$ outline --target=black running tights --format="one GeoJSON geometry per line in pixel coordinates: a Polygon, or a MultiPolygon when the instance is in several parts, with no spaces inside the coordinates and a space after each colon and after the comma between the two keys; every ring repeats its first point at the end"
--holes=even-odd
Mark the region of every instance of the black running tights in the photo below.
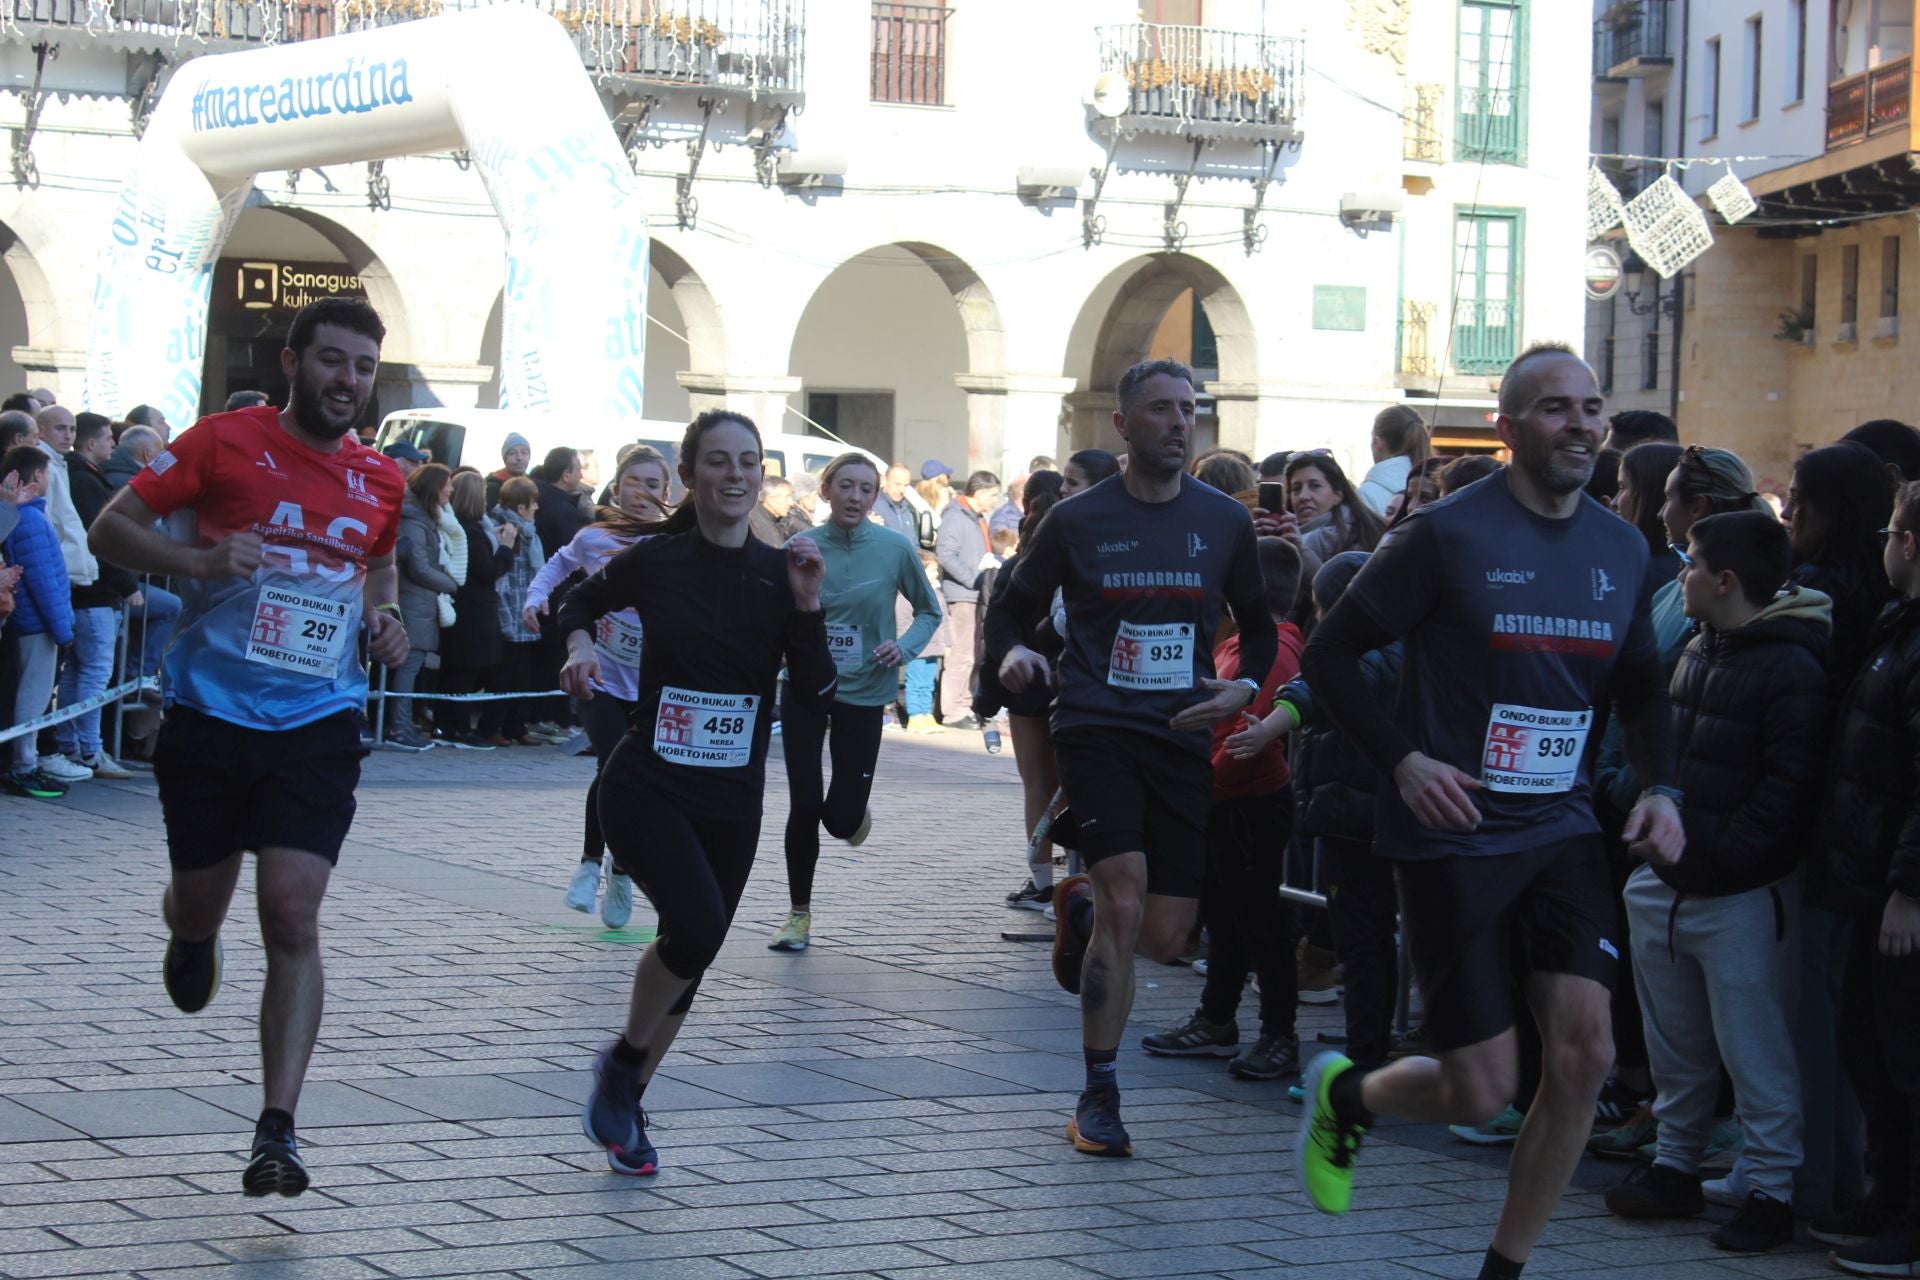
{"type": "Polygon", "coordinates": [[[616,862],[630,874],[659,915],[657,955],[668,971],[692,984],[671,1010],[677,1015],[689,1009],[700,978],[718,955],[751,872],[761,827],[758,815],[746,819],[693,812],[690,802],[644,775],[640,761],[651,748],[645,740],[631,733],[622,739],[602,772],[598,797],[601,825],[616,862]]]}
{"type": "MultiPolygon", "coordinates": [[[[583,863],[599,863],[606,848],[599,815],[598,800],[601,775],[612,752],[625,733],[635,704],[609,695],[602,691],[584,704],[585,727],[596,761],[595,775],[588,790],[585,809],[583,863]]],[[[622,874],[627,874],[615,858],[615,870],[622,874]]]]}
{"type": "Polygon", "coordinates": [[[791,904],[796,908],[810,904],[820,847],[819,830],[823,825],[831,836],[844,839],[856,832],[867,809],[887,711],[885,705],[861,706],[835,701],[825,712],[808,710],[789,697],[782,706],[782,740],[790,793],[790,811],[785,830],[785,849],[791,904]],[[820,753],[830,725],[831,789],[823,787],[820,753]]]}

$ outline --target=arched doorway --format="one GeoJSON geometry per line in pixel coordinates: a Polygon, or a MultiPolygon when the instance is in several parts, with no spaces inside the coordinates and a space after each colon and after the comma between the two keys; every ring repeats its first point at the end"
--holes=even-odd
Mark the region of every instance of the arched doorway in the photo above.
{"type": "Polygon", "coordinates": [[[1185,254],[1157,254],[1132,260],[1113,271],[1088,297],[1070,334],[1065,372],[1079,381],[1079,391],[1070,398],[1072,448],[1112,448],[1117,441],[1111,425],[1115,386],[1128,367],[1145,358],[1172,357],[1191,365],[1202,384],[1201,415],[1195,442],[1196,451],[1223,443],[1247,449],[1252,445],[1252,401],[1241,396],[1257,382],[1258,365],[1252,318],[1238,291],[1213,264],[1185,254]]]}
{"type": "Polygon", "coordinates": [[[385,411],[407,404],[410,379],[400,366],[413,356],[405,308],[398,287],[385,266],[366,244],[335,222],[306,210],[255,206],[242,211],[215,264],[210,295],[200,412],[218,412],[232,393],[248,389],[263,392],[274,405],[284,404],[288,388],[279,361],[292,318],[307,303],[329,296],[363,297],[372,302],[387,327],[383,365],[366,423],[374,426],[385,411]]]}
{"type": "Polygon", "coordinates": [[[937,458],[961,473],[977,465],[1000,466],[997,427],[979,403],[986,398],[961,383],[1005,375],[1004,341],[997,305],[977,273],[960,257],[929,243],[905,242],[872,248],[843,262],[818,286],[798,322],[789,357],[789,372],[802,380],[800,409],[847,442],[914,466],[937,458]]]}
{"type": "MultiPolygon", "coordinates": [[[[67,383],[49,374],[50,365],[24,366],[19,361],[31,350],[57,345],[52,337],[58,311],[46,278],[32,251],[13,228],[0,222],[0,255],[6,268],[0,271],[0,381],[8,392],[57,383],[63,399],[76,399],[77,380],[67,383]]],[[[34,354],[44,361],[48,353],[40,350],[34,354]]]]}

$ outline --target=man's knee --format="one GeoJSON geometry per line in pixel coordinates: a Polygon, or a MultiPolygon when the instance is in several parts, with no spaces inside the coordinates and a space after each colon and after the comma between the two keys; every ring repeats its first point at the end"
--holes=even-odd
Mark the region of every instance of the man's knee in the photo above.
{"type": "Polygon", "coordinates": [[[275,901],[261,900],[259,914],[263,944],[270,953],[294,953],[316,949],[319,941],[318,902],[282,899],[275,901]]]}
{"type": "Polygon", "coordinates": [[[1543,1050],[1543,1084],[1576,1095],[1596,1095],[1603,1085],[1614,1063],[1615,1052],[1610,1029],[1603,1025],[1569,1032],[1549,1042],[1543,1050]]]}

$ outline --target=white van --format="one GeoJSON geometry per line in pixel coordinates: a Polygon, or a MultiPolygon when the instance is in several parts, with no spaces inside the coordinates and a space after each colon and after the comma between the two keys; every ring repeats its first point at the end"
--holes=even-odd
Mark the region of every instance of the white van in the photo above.
{"type": "MultiPolygon", "coordinates": [[[[438,407],[399,409],[383,418],[375,444],[380,450],[397,441],[407,441],[449,467],[470,465],[487,474],[500,469],[502,444],[509,434],[518,433],[530,441],[533,465],[538,466],[550,449],[563,446],[576,449],[581,457],[583,480],[593,493],[610,477],[620,449],[629,443],[644,442],[659,450],[668,460],[671,474],[677,469],[677,455],[687,424],[673,421],[621,418],[588,420],[525,411],[438,407]]],[[[830,438],[762,433],[767,473],[788,476],[809,472],[816,474],[848,447],[830,438]]],[[[883,474],[888,463],[861,449],[883,474]]],[[[681,487],[674,473],[674,494],[677,501],[681,487]]]]}

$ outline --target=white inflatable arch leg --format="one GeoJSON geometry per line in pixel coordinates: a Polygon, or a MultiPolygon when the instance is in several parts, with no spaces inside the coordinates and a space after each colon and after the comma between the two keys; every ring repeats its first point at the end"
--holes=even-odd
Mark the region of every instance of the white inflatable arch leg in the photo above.
{"type": "Polygon", "coordinates": [[[627,417],[642,415],[648,243],[633,176],[577,52],[554,20],[529,8],[505,4],[306,43],[191,59],[178,70],[153,114],[107,228],[94,292],[84,399],[88,408],[116,416],[139,402],[155,403],[177,425],[198,417],[212,267],[258,173],[463,148],[471,153],[507,236],[500,379],[502,405],[538,411],[627,417]]]}

